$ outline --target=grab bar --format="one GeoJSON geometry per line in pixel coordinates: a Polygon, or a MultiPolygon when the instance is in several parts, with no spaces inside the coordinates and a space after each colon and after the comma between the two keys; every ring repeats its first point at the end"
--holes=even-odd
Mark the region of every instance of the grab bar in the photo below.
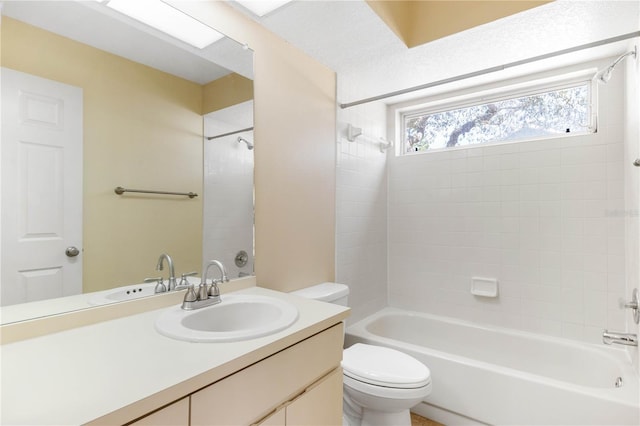
{"type": "Polygon", "coordinates": [[[121,195],[126,192],[139,193],[157,194],[170,195],[187,196],[191,199],[198,196],[198,194],[193,192],[183,193],[185,192],[179,192],[159,191],[149,190],[131,189],[127,189],[119,186],[114,189],[115,194],[121,195]]]}

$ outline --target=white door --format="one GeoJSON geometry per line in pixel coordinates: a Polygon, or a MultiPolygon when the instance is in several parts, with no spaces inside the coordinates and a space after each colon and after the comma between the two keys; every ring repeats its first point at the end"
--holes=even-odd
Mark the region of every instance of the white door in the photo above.
{"type": "Polygon", "coordinates": [[[2,113],[1,170],[2,174],[1,257],[0,306],[77,294],[82,290],[82,89],[5,68],[1,68],[2,113]],[[74,257],[74,246],[78,252],[74,257]]]}

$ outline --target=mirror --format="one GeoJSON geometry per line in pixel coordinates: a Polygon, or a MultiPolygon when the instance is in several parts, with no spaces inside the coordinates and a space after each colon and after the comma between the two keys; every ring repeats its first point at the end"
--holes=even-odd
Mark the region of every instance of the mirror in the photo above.
{"type": "Polygon", "coordinates": [[[81,158],[77,169],[65,162],[63,172],[57,147],[42,153],[40,141],[28,140],[30,147],[17,149],[20,161],[30,157],[36,160],[19,179],[5,173],[12,167],[2,167],[2,308],[0,322],[5,323],[87,307],[89,297],[116,288],[126,288],[123,298],[148,293],[150,284],[142,285],[145,278],[169,277],[166,261],[162,272],[155,269],[162,252],[172,256],[176,276],[193,271],[200,275],[204,261],[217,258],[226,265],[230,278],[253,274],[253,150],[247,148],[253,145],[253,128],[253,52],[225,37],[199,49],[109,8],[107,2],[43,1],[3,1],[2,20],[3,163],[6,159],[5,114],[10,85],[11,69],[71,89],[72,100],[49,102],[50,98],[25,89],[28,100],[12,101],[17,104],[15,121],[32,130],[40,120],[57,132],[74,121],[73,93],[80,94],[75,118],[79,121],[81,158]],[[40,253],[31,246],[14,248],[4,240],[14,234],[15,240],[57,242],[56,254],[65,253],[50,265],[36,266],[22,259],[24,253],[40,253]],[[61,207],[53,193],[69,179],[80,189],[80,196],[72,208],[61,207]],[[116,187],[197,194],[193,199],[188,196],[130,192],[115,194],[116,187]],[[82,237],[60,246],[61,234],[70,235],[65,226],[78,223],[82,237]],[[40,184],[43,189],[27,191],[29,197],[19,198],[19,189],[25,189],[27,184],[40,184]],[[29,203],[41,206],[34,213],[24,212],[29,203]],[[76,267],[75,273],[62,269],[67,264],[76,267]],[[74,273],[79,284],[70,285],[74,273]],[[206,138],[227,133],[231,135],[210,139],[206,138]],[[69,178],[73,169],[78,179],[69,178]]]}

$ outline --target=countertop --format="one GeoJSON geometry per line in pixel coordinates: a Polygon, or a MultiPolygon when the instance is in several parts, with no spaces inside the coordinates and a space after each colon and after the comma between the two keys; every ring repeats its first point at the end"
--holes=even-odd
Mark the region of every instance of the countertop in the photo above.
{"type": "Polygon", "coordinates": [[[31,425],[120,424],[134,419],[183,397],[201,388],[342,321],[348,314],[348,308],[336,305],[304,299],[296,296],[253,286],[235,293],[273,296],[293,303],[299,309],[299,317],[293,325],[282,331],[265,337],[233,343],[193,343],[176,340],[161,335],[153,329],[155,320],[164,309],[155,310],[4,345],[0,349],[2,373],[1,382],[0,423],[8,425],[27,424],[31,425]]]}

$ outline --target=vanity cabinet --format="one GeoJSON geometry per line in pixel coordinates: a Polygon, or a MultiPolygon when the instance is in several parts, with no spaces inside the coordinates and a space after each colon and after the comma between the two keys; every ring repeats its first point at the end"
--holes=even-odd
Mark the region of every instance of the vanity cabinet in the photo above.
{"type": "Polygon", "coordinates": [[[278,408],[278,409],[253,426],[277,426],[294,425],[298,426],[311,425],[334,425],[341,424],[342,410],[342,401],[336,401],[336,395],[342,395],[342,368],[337,368],[305,390],[302,394],[278,408]]]}
{"type": "Polygon", "coordinates": [[[172,404],[150,414],[137,421],[133,422],[129,426],[189,426],[189,416],[190,402],[188,396],[172,404]]]}
{"type": "Polygon", "coordinates": [[[342,425],[342,371],[340,364],[342,356],[343,324],[340,323],[224,378],[178,401],[129,424],[129,426],[187,426],[232,425],[279,426],[292,425],[342,425]]]}
{"type": "Polygon", "coordinates": [[[286,406],[286,425],[342,425],[342,396],[343,376],[341,368],[337,368],[328,375],[313,385],[297,398],[286,406]],[[335,401],[338,395],[340,400],[335,401]]]}
{"type": "Polygon", "coordinates": [[[255,424],[263,419],[265,424],[305,424],[340,425],[342,408],[342,377],[340,363],[342,356],[343,324],[341,323],[326,330],[239,371],[191,395],[190,425],[194,426],[215,425],[246,425],[255,424]],[[295,422],[288,421],[294,417],[295,422]]]}

